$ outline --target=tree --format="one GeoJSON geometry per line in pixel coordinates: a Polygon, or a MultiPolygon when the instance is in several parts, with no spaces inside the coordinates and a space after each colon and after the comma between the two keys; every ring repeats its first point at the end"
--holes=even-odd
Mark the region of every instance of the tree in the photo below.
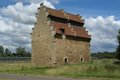
{"type": "Polygon", "coordinates": [[[104,51],[106,52],[96,52],[91,54],[92,59],[93,58],[97,58],[99,59],[106,58],[107,59],[116,58],[116,52],[110,52],[104,51]]]}
{"type": "Polygon", "coordinates": [[[26,54],[25,48],[19,47],[17,48],[16,49],[16,53],[18,57],[24,57],[25,52],[26,54]]]}
{"type": "Polygon", "coordinates": [[[31,57],[31,54],[28,50],[24,56],[25,57],[31,57]]]}
{"type": "Polygon", "coordinates": [[[8,56],[10,56],[11,52],[7,47],[5,50],[5,54],[8,56]]]}
{"type": "Polygon", "coordinates": [[[4,47],[0,45],[0,54],[3,54],[4,52],[4,47]]]}
{"type": "Polygon", "coordinates": [[[116,58],[119,60],[120,60],[120,29],[119,29],[117,38],[118,40],[118,44],[119,44],[116,50],[117,56],[116,58]]]}

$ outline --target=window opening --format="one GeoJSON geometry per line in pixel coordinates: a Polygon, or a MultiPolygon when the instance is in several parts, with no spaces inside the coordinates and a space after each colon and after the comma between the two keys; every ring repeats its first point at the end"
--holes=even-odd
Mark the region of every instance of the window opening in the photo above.
{"type": "Polygon", "coordinates": [[[65,65],[66,63],[67,65],[68,60],[66,57],[64,60],[65,65]]]}
{"type": "Polygon", "coordinates": [[[65,33],[65,29],[62,28],[60,29],[61,33],[65,34],[63,33],[65,33]]]}
{"type": "Polygon", "coordinates": [[[83,58],[79,59],[82,61],[80,62],[83,62],[83,58]]]}

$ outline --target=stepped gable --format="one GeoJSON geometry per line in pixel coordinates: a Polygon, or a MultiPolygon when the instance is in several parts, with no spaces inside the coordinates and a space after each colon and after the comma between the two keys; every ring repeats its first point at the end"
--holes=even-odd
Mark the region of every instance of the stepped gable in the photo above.
{"type": "Polygon", "coordinates": [[[65,12],[61,10],[57,10],[46,7],[46,9],[49,13],[49,15],[56,17],[57,17],[70,20],[73,21],[81,23],[84,23],[84,21],[80,16],[68,13],[65,12]]]}
{"type": "Polygon", "coordinates": [[[51,22],[51,26],[52,24],[56,31],[56,33],[61,34],[63,34],[61,31],[60,29],[64,29],[65,33],[64,34],[70,36],[78,37],[85,38],[90,38],[90,34],[89,36],[88,33],[85,29],[81,27],[82,28],[76,27],[71,27],[67,24],[56,22],[51,22]]]}

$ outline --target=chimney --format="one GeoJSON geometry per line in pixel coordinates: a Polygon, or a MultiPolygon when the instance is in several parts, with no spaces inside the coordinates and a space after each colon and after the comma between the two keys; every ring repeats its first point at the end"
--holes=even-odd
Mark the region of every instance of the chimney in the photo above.
{"type": "Polygon", "coordinates": [[[43,6],[44,4],[45,3],[41,3],[40,6],[43,6]]]}

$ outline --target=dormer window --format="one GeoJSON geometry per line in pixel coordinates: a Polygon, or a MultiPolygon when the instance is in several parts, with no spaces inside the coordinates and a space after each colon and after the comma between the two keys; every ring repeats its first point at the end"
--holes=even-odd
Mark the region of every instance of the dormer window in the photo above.
{"type": "Polygon", "coordinates": [[[65,33],[65,29],[61,28],[60,30],[63,35],[65,33]]]}

